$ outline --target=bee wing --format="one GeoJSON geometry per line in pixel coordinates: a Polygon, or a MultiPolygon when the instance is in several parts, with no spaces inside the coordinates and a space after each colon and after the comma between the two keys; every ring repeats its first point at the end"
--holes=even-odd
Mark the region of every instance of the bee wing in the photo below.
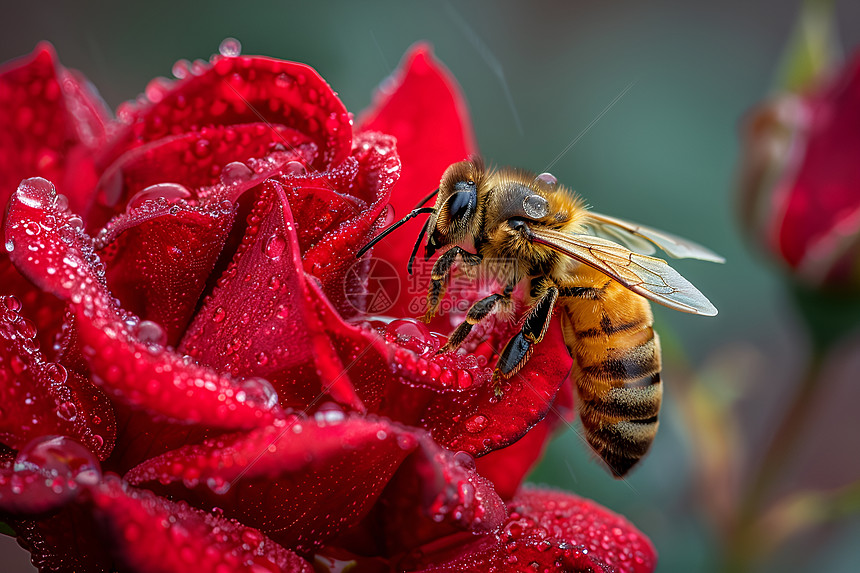
{"type": "Polygon", "coordinates": [[[666,232],[613,217],[589,211],[589,224],[595,231],[597,235],[612,240],[618,240],[635,252],[647,255],[653,254],[655,250],[652,245],[656,245],[672,258],[690,258],[719,263],[724,263],[725,259],[709,249],[694,242],[671,234],[666,232]]]}
{"type": "Polygon", "coordinates": [[[548,246],[554,250],[571,257],[606,274],[634,292],[657,303],[680,311],[708,316],[717,315],[717,310],[709,300],[687,280],[661,259],[635,253],[618,244],[603,238],[582,234],[569,234],[544,228],[532,227],[531,232],[533,242],[548,246]]]}

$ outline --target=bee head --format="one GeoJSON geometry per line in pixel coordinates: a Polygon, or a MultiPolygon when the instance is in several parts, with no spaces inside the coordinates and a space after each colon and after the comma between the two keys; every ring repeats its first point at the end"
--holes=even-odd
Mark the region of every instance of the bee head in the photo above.
{"type": "Polygon", "coordinates": [[[458,244],[464,245],[469,251],[473,251],[473,240],[481,228],[482,210],[480,206],[479,196],[485,177],[484,167],[478,159],[454,163],[446,170],[441,179],[436,203],[435,212],[428,222],[429,237],[425,246],[425,261],[439,249],[449,245],[458,244]]]}

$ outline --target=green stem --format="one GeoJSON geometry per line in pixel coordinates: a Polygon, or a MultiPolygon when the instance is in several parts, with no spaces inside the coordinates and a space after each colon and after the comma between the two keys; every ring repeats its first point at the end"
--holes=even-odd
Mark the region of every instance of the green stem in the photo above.
{"type": "Polygon", "coordinates": [[[815,349],[807,369],[788,406],[783,412],[775,433],[764,454],[752,478],[750,485],[739,506],[736,525],[729,538],[726,571],[734,573],[742,573],[750,571],[759,553],[759,542],[758,521],[775,481],[784,470],[787,462],[795,449],[798,439],[803,433],[810,414],[814,409],[814,401],[820,393],[821,385],[820,373],[824,362],[825,353],[815,349]]]}

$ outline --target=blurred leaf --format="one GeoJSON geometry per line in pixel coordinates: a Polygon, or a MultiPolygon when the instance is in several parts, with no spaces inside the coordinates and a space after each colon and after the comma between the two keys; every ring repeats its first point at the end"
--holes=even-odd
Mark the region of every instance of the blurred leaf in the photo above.
{"type": "Polygon", "coordinates": [[[804,91],[813,86],[831,69],[841,56],[834,19],[834,0],[804,0],[792,36],[786,49],[777,76],[776,85],[778,89],[793,92],[804,91]]]}
{"type": "Polygon", "coordinates": [[[846,518],[860,513],[860,481],[843,488],[825,492],[800,492],[787,496],[775,504],[761,519],[758,524],[764,552],[771,552],[793,537],[820,525],[846,518]]]}
{"type": "Polygon", "coordinates": [[[8,536],[15,537],[16,535],[15,531],[7,524],[4,522],[0,521],[0,534],[6,535],[8,536]]]}

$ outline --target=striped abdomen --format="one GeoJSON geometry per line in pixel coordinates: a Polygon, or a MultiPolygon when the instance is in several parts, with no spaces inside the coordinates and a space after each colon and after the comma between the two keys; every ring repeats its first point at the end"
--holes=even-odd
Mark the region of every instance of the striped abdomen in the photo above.
{"type": "Polygon", "coordinates": [[[563,310],[562,324],[566,343],[575,363],[573,372],[579,393],[579,411],[588,442],[608,465],[616,477],[623,477],[647,452],[656,434],[662,396],[660,347],[658,338],[652,328],[653,320],[648,301],[599,272],[587,268],[577,272],[575,280],[561,288],[559,308],[563,310]]]}

